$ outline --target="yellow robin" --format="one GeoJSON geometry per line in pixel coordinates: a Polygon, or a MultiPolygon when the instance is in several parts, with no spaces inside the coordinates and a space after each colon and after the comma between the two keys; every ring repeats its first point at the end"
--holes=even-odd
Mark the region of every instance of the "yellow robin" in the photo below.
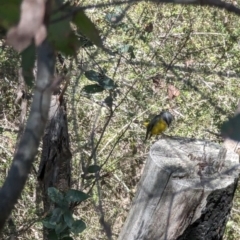
{"type": "Polygon", "coordinates": [[[145,140],[147,140],[149,135],[149,139],[150,139],[152,135],[159,135],[165,131],[170,125],[173,120],[173,116],[170,112],[166,111],[162,111],[160,114],[155,116],[150,122],[145,124],[147,128],[146,136],[145,140]]]}

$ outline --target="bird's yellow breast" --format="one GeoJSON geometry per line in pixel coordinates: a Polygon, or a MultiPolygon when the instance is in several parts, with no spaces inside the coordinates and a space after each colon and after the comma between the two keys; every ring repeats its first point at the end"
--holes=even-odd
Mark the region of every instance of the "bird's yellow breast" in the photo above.
{"type": "Polygon", "coordinates": [[[152,127],[151,134],[154,135],[158,135],[160,134],[167,129],[168,125],[167,124],[164,120],[161,119],[161,120],[154,124],[153,129],[152,127]]]}

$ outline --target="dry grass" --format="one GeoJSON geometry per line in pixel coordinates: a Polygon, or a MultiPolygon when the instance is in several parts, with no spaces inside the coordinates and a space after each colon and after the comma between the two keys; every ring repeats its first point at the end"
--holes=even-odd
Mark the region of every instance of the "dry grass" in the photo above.
{"type": "MultiPolygon", "coordinates": [[[[127,11],[121,23],[114,25],[109,24],[105,19],[105,15],[110,12],[120,11],[119,7],[111,7],[99,10],[94,8],[88,12],[90,17],[95,21],[103,36],[107,47],[113,51],[119,49],[126,44],[133,47],[134,58],[130,53],[116,54],[111,56],[94,47],[80,50],[67,97],[69,126],[73,156],[73,174],[74,188],[90,191],[92,198],[77,208],[74,214],[87,222],[87,230],[73,239],[107,239],[105,234],[99,222],[99,217],[104,214],[106,222],[112,227],[113,239],[116,239],[127,215],[151,142],[144,143],[145,131],[143,124],[144,120],[164,109],[168,108],[176,117],[173,125],[166,134],[203,139],[209,139],[216,142],[222,142],[215,135],[208,132],[219,133],[220,126],[226,119],[234,113],[239,97],[239,47],[238,40],[240,36],[239,25],[239,20],[236,16],[215,9],[184,6],[162,5],[156,5],[144,2],[132,5],[127,11]],[[108,124],[106,123],[111,113],[107,107],[101,104],[110,92],[105,92],[92,95],[86,95],[80,90],[87,84],[92,84],[82,75],[83,70],[92,70],[98,71],[103,70],[119,85],[113,104],[114,112],[108,124]],[[100,192],[96,186],[92,187],[93,179],[83,181],[81,167],[83,163],[88,164],[103,164],[99,186],[100,192]],[[175,86],[180,92],[180,96],[170,100],[167,92],[168,86],[175,86]],[[104,134],[97,150],[95,159],[87,162],[92,152],[93,144],[96,145],[104,130],[104,134]]],[[[37,218],[37,210],[35,206],[35,192],[36,176],[33,172],[13,214],[16,227],[20,229],[32,220],[37,218]]],[[[4,150],[0,153],[2,164],[0,181],[3,181],[12,158],[6,152],[13,153],[15,146],[8,141],[14,141],[15,136],[12,132],[9,139],[3,127],[2,144],[4,150]]],[[[237,226],[239,222],[239,204],[237,192],[230,223],[227,225],[226,239],[240,239],[240,233],[237,226]]],[[[19,239],[41,239],[41,223],[36,223],[20,235],[19,239]]],[[[5,105],[3,109],[6,116],[11,116],[8,121],[14,124],[16,115],[11,108],[5,105]]],[[[4,118],[1,114],[1,126],[5,126],[4,118]]],[[[13,93],[9,94],[2,98],[11,96],[13,101],[13,93]]]]}

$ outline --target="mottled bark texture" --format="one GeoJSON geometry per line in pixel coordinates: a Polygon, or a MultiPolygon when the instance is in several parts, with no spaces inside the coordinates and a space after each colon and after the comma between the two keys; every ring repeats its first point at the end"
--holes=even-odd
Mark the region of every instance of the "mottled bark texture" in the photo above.
{"type": "Polygon", "coordinates": [[[225,227],[232,205],[232,201],[237,184],[238,177],[239,157],[236,153],[211,142],[180,138],[165,138],[158,141],[151,147],[148,159],[143,174],[139,183],[137,192],[130,211],[118,240],[173,240],[177,239],[194,240],[214,240],[222,239],[225,227]]]}
{"type": "MultiPolygon", "coordinates": [[[[60,102],[59,100],[59,96],[55,94],[52,98],[49,115],[49,120],[45,132],[43,139],[43,143],[41,160],[38,175],[38,177],[42,192],[44,207],[44,211],[46,214],[49,210],[54,208],[54,205],[50,201],[47,194],[48,187],[54,187],[61,191],[66,191],[70,188],[71,182],[71,156],[69,140],[68,129],[67,115],[66,110],[66,105],[63,98],[60,102]]],[[[47,236],[47,231],[45,228],[44,233],[44,239],[48,239],[47,236]]]]}

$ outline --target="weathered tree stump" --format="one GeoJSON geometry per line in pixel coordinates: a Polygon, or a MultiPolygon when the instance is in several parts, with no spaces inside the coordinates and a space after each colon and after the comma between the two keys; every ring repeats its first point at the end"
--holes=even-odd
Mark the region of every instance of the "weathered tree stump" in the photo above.
{"type": "MultiPolygon", "coordinates": [[[[55,207],[53,203],[50,200],[47,193],[49,187],[54,187],[63,192],[67,191],[71,186],[71,156],[68,129],[66,106],[64,99],[59,101],[59,95],[53,95],[51,100],[51,104],[49,112],[48,121],[43,138],[43,143],[41,160],[38,173],[39,186],[38,187],[42,192],[42,196],[44,208],[45,214],[55,207]]],[[[43,235],[43,240],[48,240],[49,229],[44,228],[43,235]]],[[[40,191],[38,191],[39,196],[40,191]]]]}
{"type": "Polygon", "coordinates": [[[198,240],[203,240],[222,239],[228,217],[231,209],[233,196],[237,185],[239,162],[239,157],[235,152],[226,149],[217,144],[205,141],[180,138],[166,138],[158,141],[151,147],[148,159],[143,174],[139,183],[138,189],[129,214],[118,240],[171,240],[175,239],[198,240]]]}

